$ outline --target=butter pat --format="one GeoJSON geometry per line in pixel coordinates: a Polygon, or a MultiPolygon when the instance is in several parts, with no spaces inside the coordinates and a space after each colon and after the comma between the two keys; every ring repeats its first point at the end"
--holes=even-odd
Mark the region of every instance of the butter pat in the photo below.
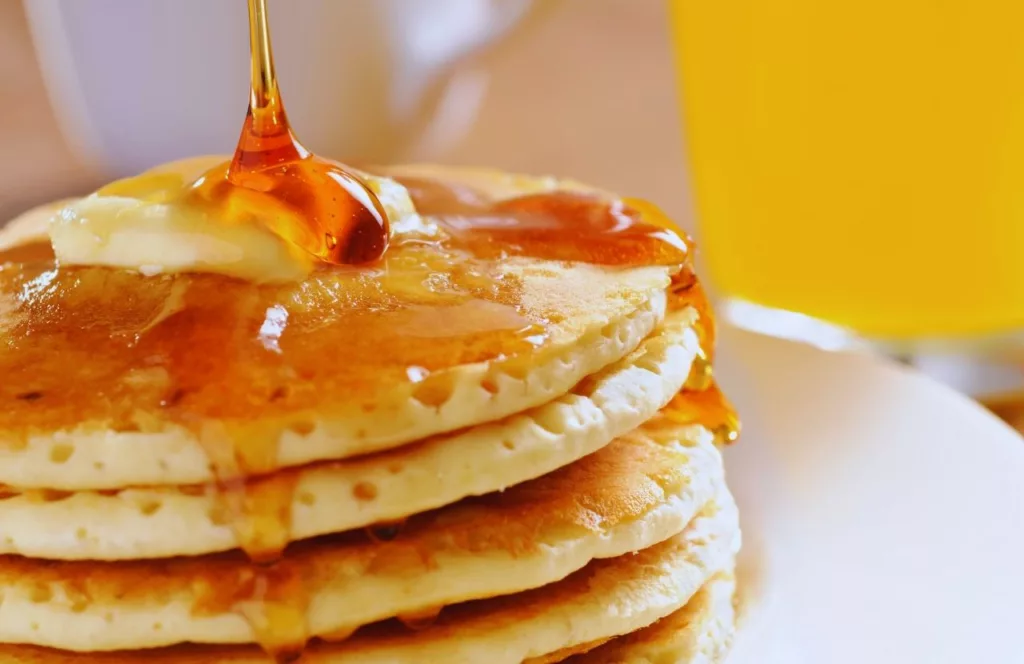
{"type": "MultiPolygon", "coordinates": [[[[49,237],[59,264],[94,265],[136,270],[146,275],[187,272],[216,273],[257,282],[284,282],[301,280],[315,268],[318,259],[279,236],[256,218],[242,222],[217,218],[215,212],[189,202],[185,194],[194,179],[226,158],[208,157],[167,164],[139,176],[114,183],[89,196],[69,203],[52,216],[49,225],[49,237]]],[[[426,229],[416,213],[406,189],[392,180],[360,174],[381,201],[394,229],[423,233],[426,229]]]]}
{"type": "Polygon", "coordinates": [[[182,272],[212,272],[254,281],[273,282],[301,280],[313,269],[315,259],[258,224],[223,223],[211,218],[202,210],[175,202],[155,203],[129,198],[94,194],[64,207],[50,222],[50,238],[58,263],[70,265],[97,265],[137,270],[147,275],[182,272]]]}

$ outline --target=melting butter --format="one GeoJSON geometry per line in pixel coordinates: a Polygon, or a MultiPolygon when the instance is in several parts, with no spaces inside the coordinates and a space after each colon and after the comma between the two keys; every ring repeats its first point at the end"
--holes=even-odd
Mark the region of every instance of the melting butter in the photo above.
{"type": "MultiPolygon", "coordinates": [[[[84,198],[68,203],[49,219],[49,237],[59,263],[73,265],[96,265],[135,270],[147,275],[184,272],[212,272],[258,282],[283,282],[300,280],[314,270],[317,259],[273,232],[259,218],[279,212],[272,208],[248,210],[240,218],[224,219],[218,211],[198,204],[188,196],[193,183],[215,166],[226,161],[228,157],[201,157],[163,165],[140,175],[115,182],[84,198]]],[[[406,189],[393,180],[358,173],[380,200],[395,230],[425,230],[406,189]]]]}

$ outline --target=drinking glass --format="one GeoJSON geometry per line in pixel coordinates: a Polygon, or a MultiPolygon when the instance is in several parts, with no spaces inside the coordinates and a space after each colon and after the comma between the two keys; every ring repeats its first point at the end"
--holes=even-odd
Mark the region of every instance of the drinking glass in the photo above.
{"type": "Polygon", "coordinates": [[[979,0],[970,3],[933,0],[826,2],[819,0],[669,0],[700,241],[709,278],[721,298],[722,315],[739,325],[832,346],[866,343],[899,354],[977,394],[991,394],[1024,386],[1024,152],[1024,4],[1016,0],[979,0]]]}

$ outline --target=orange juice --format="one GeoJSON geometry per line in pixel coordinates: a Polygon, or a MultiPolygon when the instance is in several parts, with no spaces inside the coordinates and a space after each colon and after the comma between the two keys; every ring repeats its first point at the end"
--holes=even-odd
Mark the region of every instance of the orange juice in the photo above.
{"type": "Polygon", "coordinates": [[[995,336],[1024,329],[1024,3],[1020,0],[921,0],[834,2],[818,0],[671,0],[672,20],[702,249],[712,283],[720,294],[779,309],[792,310],[849,327],[871,338],[899,339],[995,336]]]}

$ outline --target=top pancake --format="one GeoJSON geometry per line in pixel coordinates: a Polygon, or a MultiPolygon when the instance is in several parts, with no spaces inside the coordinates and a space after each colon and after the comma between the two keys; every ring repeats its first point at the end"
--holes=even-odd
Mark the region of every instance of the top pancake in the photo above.
{"type": "MultiPolygon", "coordinates": [[[[500,491],[570,464],[596,451],[651,419],[685,384],[697,346],[690,319],[673,313],[633,353],[586,379],[560,398],[510,417],[356,459],[311,464],[224,487],[175,486],[68,492],[41,489],[9,494],[0,487],[0,552],[38,558],[115,560],[195,555],[238,548],[267,548],[269,533],[277,544],[394,521],[473,496],[500,491]]],[[[694,424],[682,434],[688,439],[711,438],[712,433],[694,424]]]]}
{"type": "MultiPolygon", "coordinates": [[[[146,277],[132,272],[99,268],[57,268],[47,259],[0,266],[0,407],[0,483],[23,487],[102,489],[136,485],[185,484],[267,473],[285,467],[379,451],[432,435],[497,419],[555,399],[585,377],[628,354],[662,321],[671,266],[627,267],[568,262],[554,256],[493,254],[446,240],[445,231],[427,218],[399,225],[393,245],[381,263],[366,267],[322,269],[299,285],[263,286],[209,274],[146,277]]],[[[558,187],[556,180],[514,178],[487,173],[420,169],[408,177],[468,181],[478,196],[493,201],[558,187]]],[[[16,249],[0,258],[40,258],[22,222],[16,249]]]]}

